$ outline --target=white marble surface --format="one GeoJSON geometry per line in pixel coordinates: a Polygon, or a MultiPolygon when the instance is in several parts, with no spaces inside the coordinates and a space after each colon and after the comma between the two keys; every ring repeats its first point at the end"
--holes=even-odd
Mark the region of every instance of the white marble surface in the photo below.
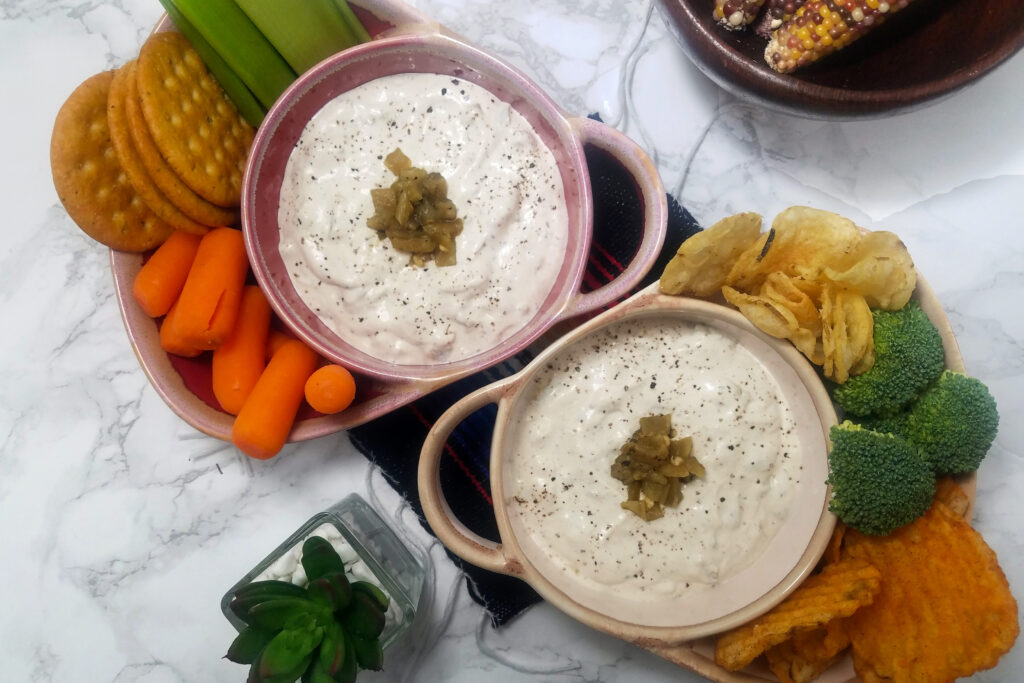
{"type": "MultiPolygon", "coordinates": [[[[151,389],[131,352],[115,305],[106,252],[80,234],[59,205],[50,177],[47,151],[53,117],[64,99],[83,78],[131,59],[161,11],[158,1],[1,0],[0,5],[0,160],[0,201],[6,226],[0,249],[0,314],[9,327],[0,336],[0,597],[0,657],[3,681],[144,681],[148,683],[243,680],[243,668],[220,659],[234,632],[217,610],[221,592],[307,517],[354,490],[371,496],[421,545],[428,541],[401,502],[342,434],[291,447],[271,462],[252,462],[225,444],[202,436],[176,418],[151,389]]],[[[527,71],[572,114],[595,112],[643,144],[659,165],[667,187],[704,223],[743,209],[771,215],[789,204],[803,203],[839,211],[867,226],[899,231],[949,314],[969,372],[989,383],[1004,416],[996,444],[980,470],[975,524],[998,553],[1016,596],[1024,596],[1023,530],[1024,446],[1021,381],[1024,374],[1024,230],[1020,199],[1024,192],[1024,53],[970,89],[922,111],[879,121],[826,124],[750,109],[718,89],[687,62],[648,0],[417,0],[418,8],[527,71]]],[[[544,605],[533,609],[502,631],[490,629],[436,545],[436,595],[417,661],[376,680],[445,681],[700,681],[646,652],[584,628],[544,605]]],[[[994,670],[976,675],[978,681],[1018,681],[1024,668],[1024,646],[1019,643],[994,670]]]]}

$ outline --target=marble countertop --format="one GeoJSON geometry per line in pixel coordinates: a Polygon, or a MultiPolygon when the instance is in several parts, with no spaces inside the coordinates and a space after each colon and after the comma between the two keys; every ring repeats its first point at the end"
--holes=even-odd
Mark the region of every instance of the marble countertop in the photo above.
{"type": "MultiPolygon", "coordinates": [[[[0,249],[0,317],[15,326],[0,336],[0,581],[5,611],[0,621],[0,653],[6,681],[142,681],[149,683],[242,680],[242,668],[221,658],[234,632],[218,611],[219,596],[242,574],[308,517],[354,491],[364,494],[433,559],[432,606],[421,615],[427,627],[416,656],[369,681],[696,681],[703,679],[632,646],[584,627],[544,604],[496,631],[468,596],[459,573],[343,433],[286,448],[274,461],[256,462],[192,429],[171,412],[148,384],[128,344],[115,302],[107,252],[78,231],[57,200],[48,168],[49,137],[57,108],[86,76],[131,60],[162,11],[157,0],[0,0],[0,82],[3,86],[0,201],[7,225],[0,249]]],[[[714,85],[687,61],[650,0],[416,0],[417,8],[526,71],[572,114],[594,113],[637,140],[655,160],[667,187],[704,225],[737,211],[754,210],[770,217],[789,204],[806,204],[840,212],[865,227],[898,231],[949,315],[969,372],[988,383],[1004,416],[996,443],[979,473],[974,523],[998,554],[1016,596],[1024,597],[1024,437],[1022,379],[1024,372],[1024,227],[1020,199],[1024,194],[1024,54],[1019,54],[974,86],[920,111],[879,120],[838,123],[796,118],[748,107],[714,85]]],[[[978,681],[1008,681],[1024,670],[1024,645],[1019,641],[996,669],[976,675],[978,681]]]]}

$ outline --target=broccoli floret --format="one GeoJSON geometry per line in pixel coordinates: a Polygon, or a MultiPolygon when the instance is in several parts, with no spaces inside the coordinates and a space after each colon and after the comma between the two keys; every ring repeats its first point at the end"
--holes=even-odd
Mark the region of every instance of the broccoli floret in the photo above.
{"type": "Polygon", "coordinates": [[[858,416],[895,413],[913,399],[941,374],[945,366],[941,335],[916,302],[912,301],[898,311],[873,310],[874,365],[868,371],[850,378],[844,384],[832,386],[832,398],[849,414],[858,416]]]}
{"type": "Polygon", "coordinates": [[[999,419],[995,401],[985,384],[977,379],[947,369],[912,405],[906,418],[906,436],[938,475],[963,473],[976,470],[996,437],[999,419]]]}
{"type": "Polygon", "coordinates": [[[920,517],[930,507],[935,489],[935,478],[929,466],[906,440],[896,436],[869,431],[847,420],[830,430],[831,451],[829,455],[830,472],[827,483],[833,487],[829,508],[846,524],[867,534],[886,535],[920,517]]]}
{"type": "Polygon", "coordinates": [[[849,418],[852,422],[866,429],[884,434],[890,434],[907,439],[907,419],[908,413],[904,411],[899,413],[863,416],[856,416],[849,418]]]}

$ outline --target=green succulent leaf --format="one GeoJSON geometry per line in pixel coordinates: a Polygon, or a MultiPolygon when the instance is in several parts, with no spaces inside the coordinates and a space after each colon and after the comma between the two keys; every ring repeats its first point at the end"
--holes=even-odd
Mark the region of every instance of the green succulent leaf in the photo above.
{"type": "Polygon", "coordinates": [[[352,589],[344,572],[330,572],[310,582],[306,592],[311,600],[328,608],[332,611],[345,609],[350,604],[352,589]]]}
{"type": "Polygon", "coordinates": [[[344,572],[344,563],[329,541],[319,536],[312,536],[303,543],[301,563],[310,583],[324,575],[333,572],[344,572]]]}
{"type": "Polygon", "coordinates": [[[381,644],[378,638],[363,638],[353,635],[350,641],[350,646],[354,651],[357,662],[361,668],[376,671],[380,671],[383,666],[383,652],[381,644]]]}
{"type": "Polygon", "coordinates": [[[305,598],[275,598],[255,605],[248,611],[249,623],[262,629],[275,631],[286,627],[292,620],[301,618],[301,615],[316,615],[324,608],[305,598]]]}
{"type": "Polygon", "coordinates": [[[362,638],[377,638],[383,630],[386,620],[385,615],[373,598],[361,592],[354,592],[349,607],[342,613],[341,620],[347,631],[362,638]]]}
{"type": "Polygon", "coordinates": [[[312,658],[312,653],[320,641],[308,630],[284,629],[276,634],[267,645],[260,656],[258,671],[260,677],[265,681],[273,679],[274,683],[278,683],[278,679],[290,681],[296,681],[308,666],[312,658]]]}
{"type": "Polygon", "coordinates": [[[366,581],[356,581],[351,584],[352,591],[363,593],[372,598],[381,610],[386,612],[389,606],[389,598],[380,587],[374,584],[366,581]]]}
{"type": "Polygon", "coordinates": [[[275,633],[249,626],[238,634],[229,647],[225,656],[230,661],[241,664],[251,664],[256,660],[260,653],[273,637],[275,633]]]}

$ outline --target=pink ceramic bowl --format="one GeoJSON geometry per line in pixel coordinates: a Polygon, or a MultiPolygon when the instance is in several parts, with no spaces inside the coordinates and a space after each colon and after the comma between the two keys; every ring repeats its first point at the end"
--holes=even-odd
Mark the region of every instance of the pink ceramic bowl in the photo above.
{"type": "Polygon", "coordinates": [[[497,363],[525,348],[558,321],[600,308],[626,294],[648,271],[663,245],[667,218],[665,190],[651,161],[637,145],[610,127],[592,120],[565,115],[540,88],[512,67],[461,40],[441,33],[437,27],[409,27],[331,57],[310,70],[288,89],[269,112],[254,141],[244,181],[242,201],[242,223],[251,266],[276,313],[299,336],[322,355],[353,370],[386,382],[434,384],[453,380],[497,363]],[[284,172],[292,150],[308,120],[337,95],[379,77],[408,72],[443,74],[467,80],[483,87],[521,113],[552,152],[560,171],[569,223],[567,246],[557,279],[531,320],[496,346],[468,358],[432,365],[401,365],[386,357],[373,357],[351,345],[328,328],[297,294],[285,269],[279,250],[278,210],[284,172]],[[617,279],[600,289],[583,294],[579,291],[592,235],[592,199],[583,146],[592,144],[613,156],[632,175],[644,207],[641,246],[631,262],[617,279]]]}

